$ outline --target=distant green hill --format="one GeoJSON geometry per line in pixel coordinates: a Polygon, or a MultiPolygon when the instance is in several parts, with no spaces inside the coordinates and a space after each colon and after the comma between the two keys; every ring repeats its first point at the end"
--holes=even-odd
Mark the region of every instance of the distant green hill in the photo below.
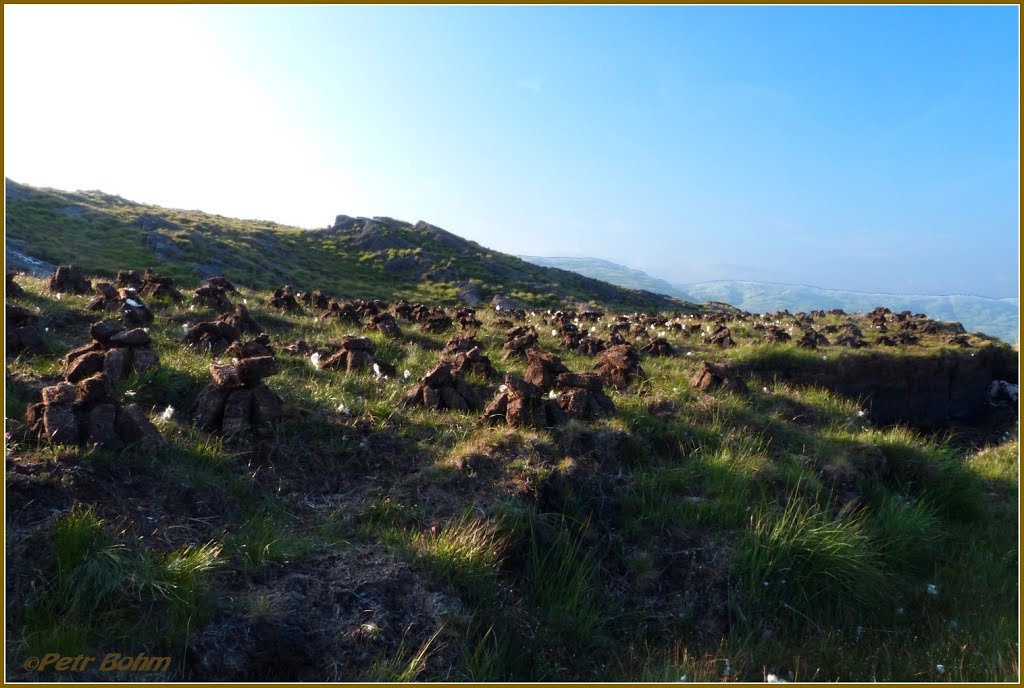
{"type": "Polygon", "coordinates": [[[56,264],[76,263],[89,273],[112,276],[120,269],[149,267],[177,278],[187,285],[217,274],[256,288],[271,289],[290,283],[300,289],[321,289],[342,298],[403,298],[445,303],[478,303],[500,295],[530,306],[556,307],[584,302],[631,310],[692,311],[693,307],[663,294],[624,288],[568,271],[540,266],[483,247],[425,222],[409,223],[385,217],[357,218],[339,215],[329,228],[310,230],[263,221],[235,219],[188,210],[169,209],[133,201],[98,191],[73,192],[35,188],[6,180],[6,250],[8,265],[39,274],[56,264]]]}
{"type": "Polygon", "coordinates": [[[723,302],[749,312],[771,312],[785,310],[793,312],[839,308],[851,312],[867,312],[878,306],[884,306],[896,311],[908,310],[925,313],[935,319],[961,322],[968,331],[979,331],[1011,343],[1019,339],[1019,302],[1018,298],[996,299],[966,295],[899,295],[835,290],[799,285],[728,280],[685,284],[674,284],[605,260],[588,258],[545,258],[522,256],[525,260],[546,266],[563,268],[623,286],[647,289],[696,303],[723,302]]]}

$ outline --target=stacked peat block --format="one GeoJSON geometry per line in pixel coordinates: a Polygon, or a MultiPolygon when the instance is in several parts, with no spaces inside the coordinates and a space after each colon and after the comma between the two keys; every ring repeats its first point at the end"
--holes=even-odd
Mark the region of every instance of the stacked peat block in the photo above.
{"type": "Polygon", "coordinates": [[[837,337],[834,343],[838,346],[842,346],[850,348],[862,348],[868,346],[867,342],[862,338],[862,334],[859,328],[854,325],[848,325],[844,331],[837,337]]]}
{"type": "Polygon", "coordinates": [[[483,401],[477,391],[447,362],[440,362],[407,391],[405,406],[423,406],[429,409],[446,409],[462,411],[483,409],[483,401]]]}
{"type": "Polygon", "coordinates": [[[779,327],[774,325],[771,325],[764,328],[764,334],[761,341],[765,343],[771,343],[791,341],[791,336],[786,331],[779,327]]]}
{"type": "Polygon", "coordinates": [[[538,387],[543,393],[552,389],[556,378],[561,374],[571,372],[557,356],[544,352],[539,349],[535,348],[526,351],[527,359],[527,366],[524,376],[525,381],[538,387]]]}
{"type": "Polygon", "coordinates": [[[203,351],[209,351],[216,355],[223,352],[246,332],[257,334],[262,333],[262,328],[249,314],[245,305],[238,305],[234,312],[220,316],[217,320],[197,323],[187,328],[182,342],[203,351]]]}
{"type": "Polygon", "coordinates": [[[9,298],[24,298],[26,294],[21,286],[14,281],[15,273],[9,271],[6,275],[6,296],[9,298]]]}
{"type": "Polygon", "coordinates": [[[137,290],[141,290],[144,285],[144,276],[138,270],[132,269],[126,270],[118,270],[114,284],[118,288],[128,288],[137,290]]]}
{"type": "Polygon", "coordinates": [[[702,391],[706,392],[718,389],[722,389],[738,393],[744,393],[748,391],[746,384],[733,374],[731,370],[723,366],[716,365],[703,361],[699,370],[691,377],[690,381],[693,386],[702,391]]]}
{"type": "Polygon", "coordinates": [[[822,334],[810,327],[804,330],[803,336],[797,342],[798,347],[810,349],[815,349],[821,346],[830,346],[829,340],[822,334]]]}
{"type": "Polygon", "coordinates": [[[726,326],[722,324],[719,324],[712,333],[708,339],[708,343],[716,345],[722,348],[729,348],[735,346],[735,342],[731,335],[731,330],[726,326]]]}
{"type": "Polygon", "coordinates": [[[603,351],[607,348],[606,343],[600,339],[589,335],[580,339],[575,350],[579,353],[590,356],[595,356],[603,351]]]}
{"type": "Polygon", "coordinates": [[[371,367],[375,361],[373,355],[375,348],[373,343],[370,339],[362,337],[354,337],[345,335],[337,351],[321,361],[320,368],[328,370],[341,370],[353,372],[371,367]]]}
{"type": "Polygon", "coordinates": [[[476,313],[475,309],[469,308],[461,308],[456,311],[455,316],[455,321],[459,323],[460,327],[464,331],[476,329],[482,326],[482,322],[476,318],[476,313]]]}
{"type": "Polygon", "coordinates": [[[640,349],[640,353],[647,355],[658,357],[671,357],[676,355],[676,351],[666,339],[662,337],[657,337],[648,344],[640,349]]]}
{"type": "Polygon", "coordinates": [[[401,299],[392,304],[392,309],[397,317],[407,320],[413,320],[413,306],[403,299],[401,299]]]}
{"type": "Polygon", "coordinates": [[[291,312],[300,312],[302,309],[298,299],[299,295],[291,285],[286,285],[275,290],[272,298],[268,301],[268,305],[275,308],[291,312]]]}
{"type": "Polygon", "coordinates": [[[247,340],[238,340],[234,342],[226,349],[225,354],[238,359],[260,357],[273,357],[275,353],[270,343],[269,336],[265,334],[261,334],[254,338],[247,340]]]}
{"type": "Polygon", "coordinates": [[[164,443],[158,431],[138,406],[121,404],[111,398],[110,382],[105,373],[98,372],[75,383],[64,382],[42,389],[42,401],[28,407],[25,423],[31,432],[52,443],[76,445],[81,444],[96,445],[107,448],[116,448],[125,443],[137,442],[142,450],[153,450],[164,443]]]}
{"type": "Polygon", "coordinates": [[[385,311],[387,309],[387,305],[382,301],[378,299],[374,299],[369,301],[357,300],[353,301],[358,312],[361,317],[371,317],[385,311]]]}
{"type": "Polygon", "coordinates": [[[957,346],[961,348],[968,348],[973,346],[967,336],[963,334],[956,334],[947,338],[946,343],[950,345],[957,346]]]}
{"type": "Polygon", "coordinates": [[[454,326],[452,319],[442,309],[431,314],[421,321],[420,330],[426,333],[441,333],[452,329],[454,326]]]}
{"type": "Polygon", "coordinates": [[[237,436],[260,430],[286,415],[284,403],[262,380],[278,373],[276,361],[272,356],[262,356],[235,358],[231,364],[211,364],[209,371],[213,381],[200,394],[190,411],[196,424],[207,431],[221,430],[227,436],[237,436]]]}
{"type": "Polygon", "coordinates": [[[317,320],[322,321],[329,319],[337,319],[342,322],[348,322],[352,324],[360,324],[362,319],[358,309],[352,302],[347,302],[340,304],[336,301],[331,303],[328,307],[317,316],[317,320]]]}
{"type": "Polygon", "coordinates": [[[506,334],[506,340],[503,345],[504,352],[504,360],[508,360],[512,358],[517,358],[523,360],[527,360],[527,352],[532,349],[536,348],[538,336],[536,330],[531,326],[526,327],[520,326],[508,330],[506,334]]]}
{"type": "Polygon", "coordinates": [[[488,424],[497,424],[504,422],[512,427],[529,426],[541,428],[554,426],[564,423],[567,419],[565,413],[555,400],[551,399],[536,386],[514,375],[508,375],[495,396],[484,410],[481,419],[488,424]]]}
{"type": "Polygon", "coordinates": [[[557,356],[534,349],[527,352],[528,362],[523,381],[536,387],[541,393],[560,392],[551,397],[568,418],[585,419],[613,411],[614,405],[610,398],[603,392],[603,381],[599,375],[592,373],[577,374],[569,370],[557,356]]]}
{"type": "Polygon", "coordinates": [[[647,377],[640,364],[640,355],[630,343],[613,346],[598,354],[596,364],[593,369],[605,382],[619,390],[623,390],[629,387],[635,382],[643,381],[647,377]]]}
{"type": "Polygon", "coordinates": [[[38,316],[26,308],[6,303],[5,307],[6,329],[6,349],[8,354],[15,354],[25,352],[31,354],[44,354],[49,352],[49,348],[43,339],[38,326],[38,316]]]}
{"type": "Polygon", "coordinates": [[[150,347],[151,339],[146,329],[138,328],[128,330],[114,320],[105,320],[94,324],[90,328],[91,343],[68,352],[64,358],[64,378],[70,383],[75,383],[102,371],[110,383],[134,373],[141,373],[159,366],[158,354],[150,347]]]}
{"type": "Polygon", "coordinates": [[[493,377],[497,374],[489,359],[483,352],[483,346],[475,339],[475,332],[468,332],[454,335],[447,343],[441,354],[454,356],[453,365],[454,370],[463,375],[472,374],[487,378],[493,377]]]}
{"type": "Polygon", "coordinates": [[[402,337],[402,333],[395,318],[391,313],[386,312],[382,312],[371,316],[370,323],[365,326],[363,330],[371,330],[375,329],[380,332],[386,337],[392,339],[397,339],[402,337]]]}
{"type": "Polygon", "coordinates": [[[59,293],[86,294],[92,291],[92,286],[90,281],[86,279],[78,266],[72,265],[59,266],[51,276],[48,287],[50,292],[59,293]]]}
{"type": "Polygon", "coordinates": [[[85,308],[91,311],[120,311],[127,323],[139,325],[144,325],[153,321],[154,315],[141,299],[134,288],[123,288],[117,289],[109,283],[98,283],[95,289],[98,295],[85,308]]]}
{"type": "Polygon", "coordinates": [[[320,290],[315,290],[312,292],[304,292],[300,294],[298,298],[307,305],[313,308],[321,311],[329,308],[331,300],[329,296],[320,290]]]}
{"type": "MultiPolygon", "coordinates": [[[[167,298],[177,302],[183,301],[183,297],[174,284],[174,279],[153,273],[150,269],[146,269],[142,277],[142,285],[138,293],[148,298],[167,298]]],[[[118,282],[120,284],[120,272],[118,282]]],[[[131,286],[127,284],[122,286],[131,286]]]]}
{"type": "Polygon", "coordinates": [[[555,379],[554,386],[559,392],[555,401],[568,418],[583,420],[614,412],[614,404],[604,391],[604,383],[600,376],[594,373],[578,373],[569,372],[559,374],[555,379]]]}
{"type": "Polygon", "coordinates": [[[229,299],[227,294],[232,292],[237,293],[237,291],[232,284],[222,277],[212,277],[207,279],[207,285],[199,288],[194,291],[194,298],[206,306],[218,312],[227,312],[233,310],[235,306],[229,299]]]}

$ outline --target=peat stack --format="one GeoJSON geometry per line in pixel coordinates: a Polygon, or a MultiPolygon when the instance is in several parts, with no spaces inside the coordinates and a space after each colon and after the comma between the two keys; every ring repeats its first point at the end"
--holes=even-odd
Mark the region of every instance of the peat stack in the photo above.
{"type": "Polygon", "coordinates": [[[74,384],[99,372],[105,373],[106,379],[112,383],[134,372],[141,373],[159,366],[158,354],[151,347],[151,338],[144,328],[126,329],[114,320],[104,320],[94,324],[90,328],[91,343],[68,352],[63,359],[65,380],[74,384]]]}
{"type": "Polygon", "coordinates": [[[267,305],[271,307],[290,312],[302,312],[302,307],[298,300],[298,294],[291,285],[286,285],[276,290],[267,305]]]}
{"type": "Polygon", "coordinates": [[[723,348],[729,348],[735,346],[736,344],[731,335],[731,330],[725,325],[719,324],[709,337],[708,342],[723,348]]]}
{"type": "Polygon", "coordinates": [[[726,367],[713,364],[703,361],[699,370],[691,377],[690,382],[693,386],[702,391],[707,392],[717,389],[722,389],[738,393],[746,393],[748,389],[745,383],[733,374],[731,370],[726,367]]]}
{"type": "Polygon", "coordinates": [[[452,318],[442,311],[433,313],[421,321],[420,330],[425,333],[441,333],[452,329],[454,326],[452,318]]]}
{"type": "Polygon", "coordinates": [[[553,388],[556,379],[559,375],[571,372],[561,361],[558,357],[535,348],[526,351],[528,364],[524,376],[525,381],[537,387],[543,392],[547,392],[553,388]]]}
{"type": "Polygon", "coordinates": [[[568,418],[585,420],[614,412],[615,406],[612,400],[604,391],[604,384],[600,376],[594,373],[575,373],[570,372],[560,374],[556,377],[554,385],[558,392],[554,400],[563,411],[568,418]]]}
{"type": "Polygon", "coordinates": [[[791,336],[784,330],[777,326],[771,325],[764,328],[764,334],[761,341],[765,343],[778,343],[791,341],[791,336]]]}
{"type": "Polygon", "coordinates": [[[278,373],[276,361],[273,357],[263,355],[233,359],[231,364],[211,364],[209,370],[212,381],[200,394],[190,410],[195,424],[206,430],[219,431],[228,436],[239,436],[259,431],[286,415],[284,403],[262,380],[278,373]]]}
{"type": "Polygon", "coordinates": [[[671,357],[676,355],[676,351],[666,339],[662,337],[657,337],[648,344],[640,349],[640,353],[651,356],[658,357],[671,357]]]}
{"type": "Polygon", "coordinates": [[[109,283],[98,283],[95,288],[97,295],[85,308],[90,311],[120,312],[128,324],[145,325],[155,320],[152,312],[145,304],[134,288],[123,288],[117,289],[109,283]]]}
{"type": "Polygon", "coordinates": [[[207,285],[199,288],[194,291],[194,298],[205,306],[221,313],[225,313],[233,310],[235,306],[226,295],[230,292],[236,291],[233,286],[222,277],[212,277],[207,280],[207,285]]]}
{"type": "Polygon", "coordinates": [[[187,328],[182,341],[187,345],[192,346],[202,351],[207,351],[217,355],[221,354],[245,332],[256,334],[262,333],[262,328],[249,314],[245,305],[238,305],[234,312],[220,316],[217,320],[197,323],[187,328]]]}
{"type": "Polygon", "coordinates": [[[387,312],[382,312],[372,316],[369,324],[363,329],[368,330],[375,329],[389,339],[398,339],[402,337],[402,333],[395,318],[395,316],[387,312]]]}
{"type": "Polygon", "coordinates": [[[447,362],[441,362],[428,372],[408,391],[404,402],[406,406],[423,406],[429,409],[446,409],[462,411],[483,409],[483,401],[477,391],[447,362]]]}
{"type": "Polygon", "coordinates": [[[802,337],[797,342],[797,346],[801,348],[812,349],[816,349],[820,346],[826,346],[830,345],[829,340],[822,334],[812,328],[808,327],[804,332],[802,337]]]}
{"type": "Polygon", "coordinates": [[[527,360],[527,352],[532,349],[536,348],[538,337],[536,331],[532,326],[526,327],[519,326],[508,330],[506,336],[506,340],[503,345],[504,353],[504,360],[515,358],[523,360],[527,360]]]}
{"type": "Polygon", "coordinates": [[[38,316],[27,308],[5,303],[6,331],[6,347],[8,354],[16,353],[44,354],[49,352],[49,348],[43,339],[38,326],[38,316]]]}
{"type": "Polygon", "coordinates": [[[75,265],[67,265],[57,267],[51,278],[48,285],[49,291],[56,293],[87,294],[92,291],[92,285],[90,281],[85,278],[80,268],[75,265]]]}
{"type": "Polygon", "coordinates": [[[513,427],[529,426],[538,428],[552,427],[563,423],[568,419],[561,407],[553,400],[536,386],[514,375],[508,375],[495,396],[487,405],[481,417],[482,421],[494,425],[504,422],[513,427]]]}
{"type": "Polygon", "coordinates": [[[159,275],[153,272],[149,269],[146,269],[142,278],[142,286],[138,293],[148,298],[167,298],[179,303],[183,300],[183,296],[179,290],[175,287],[173,278],[159,275]]]}
{"type": "Polygon", "coordinates": [[[124,405],[111,398],[110,381],[103,372],[98,372],[75,383],[63,382],[42,389],[42,402],[29,406],[26,415],[26,424],[30,432],[53,444],[96,445],[106,448],[117,448],[126,443],[137,442],[143,450],[151,450],[163,445],[163,440],[159,432],[137,405],[124,405]]]}
{"type": "Polygon", "coordinates": [[[324,321],[330,319],[336,319],[342,322],[347,322],[353,324],[361,324],[362,318],[356,305],[349,301],[341,305],[336,301],[331,303],[328,307],[317,316],[317,321],[324,321]]]}
{"type": "Polygon", "coordinates": [[[345,335],[342,339],[340,346],[337,351],[321,361],[320,368],[328,370],[341,370],[353,372],[372,367],[377,363],[373,355],[375,347],[372,341],[368,338],[345,335]]]}
{"type": "Polygon", "coordinates": [[[623,390],[629,387],[635,382],[643,381],[647,377],[640,364],[640,356],[634,347],[630,343],[613,346],[598,354],[596,364],[593,369],[606,383],[619,390],[623,390]]]}

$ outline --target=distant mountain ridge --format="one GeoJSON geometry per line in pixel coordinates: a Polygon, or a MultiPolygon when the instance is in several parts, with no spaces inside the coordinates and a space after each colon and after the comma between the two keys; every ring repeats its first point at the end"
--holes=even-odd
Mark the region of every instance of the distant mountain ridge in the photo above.
{"type": "Polygon", "coordinates": [[[525,260],[549,267],[559,267],[627,287],[656,291],[694,303],[723,302],[749,312],[769,312],[787,310],[793,312],[839,308],[851,312],[866,312],[878,306],[884,306],[896,311],[908,310],[925,313],[936,319],[961,322],[968,331],[978,331],[1011,343],[1019,340],[1019,298],[996,299],[971,295],[920,295],[871,293],[829,289],[811,286],[736,280],[722,280],[685,284],[674,284],[603,259],[520,256],[525,260]]]}

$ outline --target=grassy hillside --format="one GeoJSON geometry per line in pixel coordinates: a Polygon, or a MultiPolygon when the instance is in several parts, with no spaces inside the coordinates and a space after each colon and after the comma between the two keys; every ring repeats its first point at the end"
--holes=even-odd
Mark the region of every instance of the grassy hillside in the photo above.
{"type": "MultiPolygon", "coordinates": [[[[269,307],[270,292],[241,281],[235,296],[267,331],[280,372],[266,381],[289,407],[289,416],[254,433],[230,436],[197,428],[193,406],[207,382],[212,361],[231,362],[181,345],[182,330],[217,314],[197,301],[150,300],[157,318],[148,326],[161,366],[115,383],[111,394],[146,410],[166,444],[152,451],[52,444],[19,428],[28,406],[61,377],[61,354],[88,341],[88,326],[105,315],[83,309],[91,296],[51,294],[42,279],[18,278],[27,295],[7,300],[38,314],[38,328],[52,354],[6,355],[7,679],[11,680],[128,680],[763,681],[771,677],[801,681],[1015,681],[1019,679],[1017,544],[1019,447],[1016,409],[995,410],[938,433],[875,424],[864,404],[798,378],[777,378],[771,371],[809,369],[822,381],[869,358],[878,347],[801,349],[791,343],[761,344],[760,320],[728,319],[737,347],[722,349],[710,343],[711,319],[664,317],[654,330],[638,319],[627,335],[639,348],[662,330],[678,356],[641,358],[647,379],[622,392],[606,387],[614,412],[550,427],[489,426],[478,413],[404,406],[408,388],[433,366],[454,329],[431,334],[404,320],[395,340],[347,323],[269,307]],[[397,375],[325,370],[283,348],[301,337],[325,359],[349,333],[366,335],[397,375]],[[38,671],[25,663],[48,654],[104,656],[108,652],[171,658],[167,672],[38,671]],[[749,392],[695,388],[690,379],[707,360],[744,372],[749,392]]],[[[292,230],[163,210],[173,222],[192,228],[164,233],[183,252],[155,268],[190,275],[193,263],[220,258],[197,250],[197,235],[252,261],[245,271],[275,268],[251,243],[261,237],[308,250],[313,263],[291,266],[303,276],[275,274],[264,281],[352,291],[390,293],[372,257],[337,272],[325,268],[347,249],[316,258],[314,248],[333,239],[292,230]]],[[[59,195],[48,193],[11,214],[25,241],[68,243],[44,256],[59,263],[76,250],[104,270],[145,266],[148,254],[130,220],[140,208],[106,197],[71,196],[77,230],[32,238],[30,229],[63,222],[59,195]],[[111,255],[85,241],[94,234],[123,237],[111,255]]],[[[969,335],[966,350],[950,346],[945,335],[923,335],[920,344],[888,349],[897,366],[932,372],[993,356],[1014,359],[1009,348],[969,335]]],[[[477,337],[498,375],[466,378],[489,401],[508,373],[524,375],[526,363],[502,359],[503,313],[481,308],[477,337]]],[[[579,373],[592,369],[595,356],[562,350],[548,311],[537,309],[522,324],[536,325],[539,345],[579,373]]],[[[855,322],[872,341],[868,319],[829,314],[814,321],[818,329],[855,322]]],[[[607,316],[587,327],[606,338],[614,320],[607,316]]],[[[794,319],[780,318],[779,327],[796,332],[794,319]]]]}
{"type": "Polygon", "coordinates": [[[621,288],[567,271],[538,267],[514,257],[489,250],[424,223],[415,225],[387,218],[347,218],[331,229],[310,230],[147,205],[99,192],[68,192],[49,189],[37,189],[6,180],[6,235],[22,252],[53,264],[75,263],[86,270],[109,278],[126,265],[150,267],[190,285],[217,274],[257,288],[274,289],[288,282],[300,289],[321,289],[344,298],[423,299],[441,303],[472,302],[503,294],[528,306],[547,307],[590,301],[628,310],[698,310],[692,306],[662,295],[621,288]]]}

